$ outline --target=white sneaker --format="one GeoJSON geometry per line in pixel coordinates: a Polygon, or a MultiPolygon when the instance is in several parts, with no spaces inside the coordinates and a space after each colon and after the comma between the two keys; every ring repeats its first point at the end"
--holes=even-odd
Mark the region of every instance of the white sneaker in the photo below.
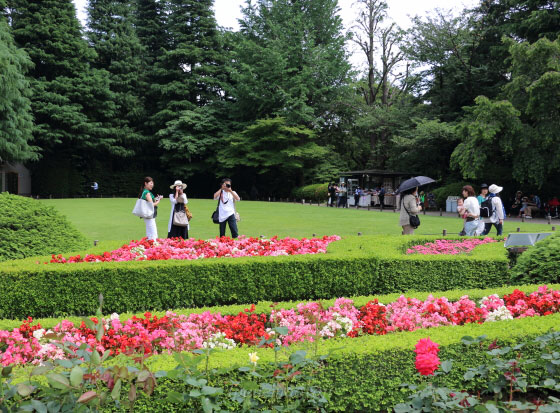
{"type": "Polygon", "coordinates": [[[532,219],[532,217],[530,216],[525,216],[525,219],[532,219]]]}

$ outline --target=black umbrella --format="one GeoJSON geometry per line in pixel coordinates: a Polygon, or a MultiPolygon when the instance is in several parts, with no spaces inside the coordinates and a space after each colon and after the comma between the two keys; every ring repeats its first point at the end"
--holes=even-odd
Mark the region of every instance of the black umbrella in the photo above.
{"type": "Polygon", "coordinates": [[[418,177],[411,178],[401,183],[399,187],[396,192],[397,194],[411,189],[414,188],[425,185],[435,182],[433,179],[425,176],[416,176],[418,177]]]}

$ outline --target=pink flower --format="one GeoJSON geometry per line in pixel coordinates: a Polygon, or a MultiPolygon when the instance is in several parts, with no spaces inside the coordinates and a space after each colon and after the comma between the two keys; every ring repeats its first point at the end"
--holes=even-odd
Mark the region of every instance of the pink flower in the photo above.
{"type": "Polygon", "coordinates": [[[432,375],[436,371],[440,364],[439,358],[437,355],[439,351],[439,344],[432,342],[429,337],[428,338],[420,339],[417,343],[415,347],[416,357],[415,366],[418,371],[421,375],[432,375]]]}

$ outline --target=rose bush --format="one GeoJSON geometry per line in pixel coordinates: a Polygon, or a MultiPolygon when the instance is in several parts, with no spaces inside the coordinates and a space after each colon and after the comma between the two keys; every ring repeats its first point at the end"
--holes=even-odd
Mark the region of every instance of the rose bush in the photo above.
{"type": "MultiPolygon", "coordinates": [[[[496,295],[485,296],[478,304],[464,295],[459,301],[451,302],[445,297],[436,298],[430,295],[425,301],[401,296],[397,301],[385,305],[374,299],[358,309],[351,299],[338,298],[332,307],[325,308],[319,302],[299,303],[296,308],[288,309],[273,308],[270,314],[256,314],[254,305],[235,315],[224,315],[207,311],[201,314],[178,315],[170,311],[160,318],[146,311],[143,317],[134,317],[122,322],[117,313],[104,320],[96,317],[85,319],[78,327],[66,319],[47,332],[29,318],[13,331],[0,331],[0,365],[33,363],[38,364],[48,359],[58,359],[66,357],[57,343],[86,344],[101,353],[121,354],[142,353],[146,355],[195,350],[205,348],[232,348],[236,346],[280,345],[284,346],[303,341],[313,341],[337,337],[355,337],[368,334],[382,335],[396,331],[413,331],[418,329],[450,325],[461,325],[552,314],[560,311],[560,292],[541,285],[536,292],[527,294],[518,290],[501,298],[496,295]],[[99,340],[96,333],[101,322],[103,326],[104,334],[99,340]],[[282,327],[283,334],[277,333],[278,327],[282,327]]],[[[435,358],[425,357],[425,365],[435,365],[435,358]]]]}

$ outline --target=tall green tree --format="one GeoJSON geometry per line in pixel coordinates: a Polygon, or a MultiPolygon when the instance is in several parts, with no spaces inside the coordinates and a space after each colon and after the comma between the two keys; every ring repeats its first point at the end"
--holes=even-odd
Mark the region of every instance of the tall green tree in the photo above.
{"type": "Polygon", "coordinates": [[[462,141],[454,151],[452,159],[452,164],[460,169],[464,177],[476,178],[485,177],[485,171],[507,180],[510,175],[518,182],[540,188],[557,176],[560,171],[560,133],[557,126],[560,120],[560,37],[554,41],[543,38],[532,44],[509,41],[511,57],[511,80],[503,89],[502,100],[492,101],[484,97],[477,98],[476,105],[467,109],[467,115],[459,128],[462,141]]]}
{"type": "MultiPolygon", "coordinates": [[[[141,57],[143,61],[141,66],[142,70],[140,87],[139,88],[140,96],[144,97],[145,118],[142,124],[143,133],[148,136],[154,136],[158,129],[159,125],[155,123],[154,116],[159,110],[157,103],[161,96],[159,89],[159,83],[165,83],[166,68],[156,66],[156,62],[166,49],[169,49],[169,38],[166,26],[168,14],[166,12],[165,1],[161,0],[136,0],[134,9],[134,24],[137,36],[144,49],[144,53],[141,57]]],[[[158,146],[153,141],[152,144],[158,146]]]]}
{"type": "Polygon", "coordinates": [[[96,69],[108,71],[109,75],[109,87],[114,97],[115,110],[110,113],[112,117],[107,117],[105,121],[116,141],[132,154],[144,138],[139,131],[139,127],[145,116],[144,103],[141,93],[143,66],[142,57],[145,53],[145,49],[141,44],[136,34],[133,23],[133,9],[128,0],[90,0],[87,10],[88,14],[87,37],[90,45],[94,48],[96,55],[93,65],[96,69]]]}
{"type": "Polygon", "coordinates": [[[8,11],[16,44],[28,53],[34,65],[28,74],[32,90],[32,109],[35,121],[34,140],[44,151],[46,159],[52,155],[84,160],[94,154],[116,154],[123,155],[128,152],[114,137],[104,120],[112,117],[115,107],[109,87],[109,80],[106,72],[92,69],[90,65],[96,54],[83,38],[80,24],[77,19],[75,7],[71,0],[44,0],[39,2],[26,0],[9,0],[8,11]]]}
{"type": "Polygon", "coordinates": [[[214,166],[211,161],[215,147],[220,134],[221,117],[220,104],[224,95],[223,81],[226,75],[225,60],[221,38],[212,7],[212,0],[169,0],[167,4],[167,28],[169,42],[156,62],[155,67],[158,83],[157,113],[152,117],[153,124],[157,126],[157,135],[162,153],[161,160],[187,177],[197,172],[207,171],[214,166]],[[199,125],[212,125],[209,129],[202,129],[199,125]]]}
{"type": "Polygon", "coordinates": [[[277,0],[271,1],[259,0],[254,3],[248,1],[241,20],[241,32],[234,49],[233,81],[234,85],[232,94],[237,99],[233,109],[234,118],[245,121],[252,121],[270,116],[282,116],[290,124],[321,126],[332,109],[332,104],[341,93],[342,87],[349,81],[350,67],[344,45],[347,39],[344,34],[337,0],[277,0]]]}
{"type": "Polygon", "coordinates": [[[285,118],[277,117],[272,119],[264,119],[258,120],[242,131],[230,136],[228,144],[221,152],[221,166],[228,170],[233,170],[240,167],[249,168],[253,174],[259,174],[265,176],[270,186],[280,186],[284,188],[283,195],[289,195],[291,188],[290,182],[294,182],[298,185],[304,185],[304,171],[317,165],[328,153],[326,148],[316,145],[316,133],[311,129],[301,126],[290,126],[285,118]]]}
{"type": "Polygon", "coordinates": [[[30,91],[30,86],[24,75],[32,65],[28,56],[23,50],[16,47],[5,17],[0,14],[0,77],[3,81],[0,81],[0,161],[21,161],[34,160],[38,158],[38,148],[31,145],[33,122],[31,114],[30,91]]]}

